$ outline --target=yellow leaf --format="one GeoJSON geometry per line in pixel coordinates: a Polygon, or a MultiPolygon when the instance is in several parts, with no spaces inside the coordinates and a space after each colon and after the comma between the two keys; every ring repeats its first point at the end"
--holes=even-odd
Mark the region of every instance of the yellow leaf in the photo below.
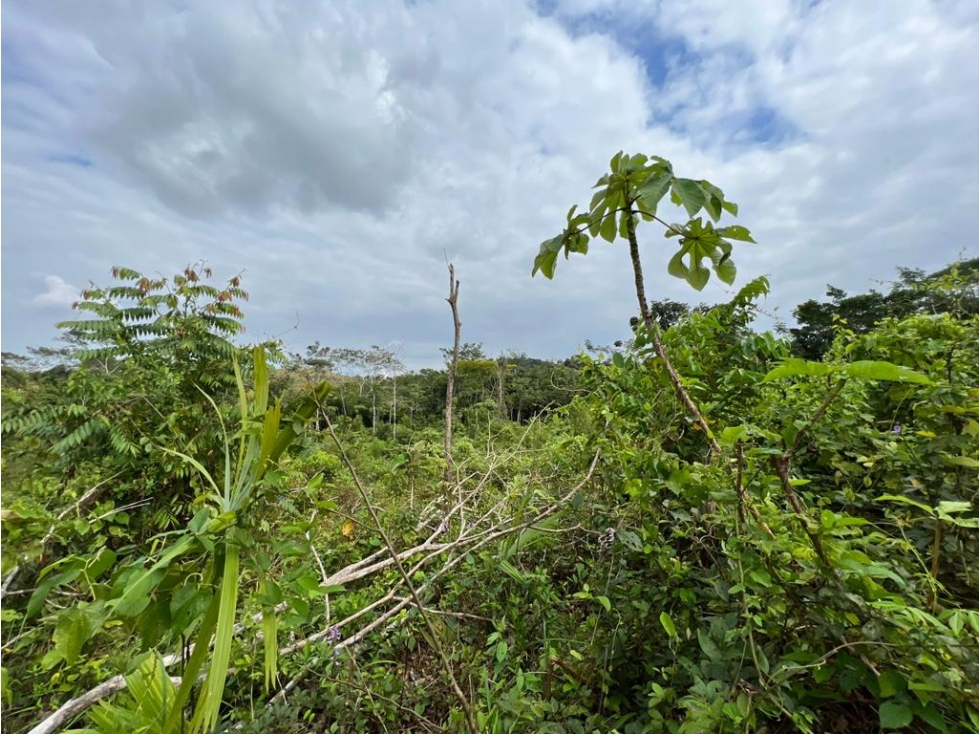
{"type": "Polygon", "coordinates": [[[352,520],[348,519],[344,521],[341,530],[343,537],[349,540],[353,538],[355,528],[355,524],[352,520]]]}

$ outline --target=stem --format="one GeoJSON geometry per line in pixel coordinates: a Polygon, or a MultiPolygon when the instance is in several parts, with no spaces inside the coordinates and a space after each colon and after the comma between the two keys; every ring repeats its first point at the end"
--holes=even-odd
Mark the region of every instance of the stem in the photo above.
{"type": "Polygon", "coordinates": [[[940,558],[942,538],[942,521],[936,517],[936,525],[933,544],[930,574],[934,581],[929,591],[929,600],[932,613],[937,613],[938,603],[937,583],[940,570],[940,558]]]}
{"type": "Polygon", "coordinates": [[[628,202],[624,210],[627,215],[627,233],[635,280],[635,288],[644,324],[652,339],[654,350],[664,366],[673,388],[690,415],[700,427],[709,443],[712,456],[721,455],[721,447],[714,437],[702,413],[683,386],[681,379],[670,359],[661,340],[658,327],[651,315],[645,293],[643,275],[636,232],[632,202],[628,202]]]}

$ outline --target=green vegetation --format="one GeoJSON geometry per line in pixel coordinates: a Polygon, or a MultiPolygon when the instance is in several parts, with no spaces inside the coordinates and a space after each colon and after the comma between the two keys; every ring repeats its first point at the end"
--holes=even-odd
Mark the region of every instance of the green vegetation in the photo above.
{"type": "Polygon", "coordinates": [[[532,271],[553,279],[559,255],[586,254],[595,236],[629,251],[639,315],[620,346],[553,363],[519,354],[488,356],[476,342],[459,345],[452,404],[455,420],[449,457],[443,447],[447,370],[406,371],[394,350],[312,346],[302,355],[286,355],[276,344],[237,346],[244,292],[238,277],[219,287],[202,266],[164,280],[117,268],[111,287],[88,290],[77,307],[84,318],[62,324],[68,347],[3,358],[3,718],[7,731],[170,732],[700,732],[979,731],[979,269],[974,259],[930,276],[905,270],[890,295],[849,296],[831,288],[831,304],[802,303],[790,336],[754,332],[751,322],[770,285],[763,277],[746,282],[727,303],[699,308],[648,299],[639,235],[660,228],[675,251],[668,272],[700,290],[712,276],[734,283],[733,245],[752,246],[748,228],[720,221],[738,208],[708,181],[676,177],[668,160],[619,153],[584,213],[572,207],[563,233],[542,243],[532,271]],[[667,194],[689,219],[670,225],[658,211],[667,194]]]}

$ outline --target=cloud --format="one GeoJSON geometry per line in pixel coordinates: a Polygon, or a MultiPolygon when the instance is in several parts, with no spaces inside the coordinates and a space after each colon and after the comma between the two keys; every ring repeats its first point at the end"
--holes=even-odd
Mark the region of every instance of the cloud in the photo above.
{"type": "MultiPolygon", "coordinates": [[[[966,246],[957,217],[979,205],[979,145],[972,131],[979,108],[979,18],[969,2],[897,0],[886,8],[839,2],[668,3],[577,0],[542,7],[516,0],[494,3],[337,2],[311,7],[261,0],[169,6],[11,2],[3,7],[3,224],[8,341],[35,343],[52,330],[37,314],[19,311],[33,296],[26,276],[58,264],[67,280],[103,282],[115,263],[168,275],[203,256],[221,276],[243,272],[252,297],[246,323],[251,337],[282,335],[296,350],[311,342],[363,346],[400,339],[408,364],[435,364],[452,331],[445,295],[445,258],[456,261],[465,340],[483,341],[490,352],[514,346],[542,356],[568,355],[587,338],[606,343],[621,337],[635,306],[627,257],[621,248],[596,242],[586,260],[561,261],[555,283],[528,277],[539,242],[560,230],[569,205],[588,201],[589,188],[618,148],[667,156],[681,174],[709,178],[741,204],[741,218],[761,244],[736,250],[740,280],[771,273],[780,317],[801,300],[821,295],[828,281],[851,291],[869,287],[901,265],[937,269],[966,246]]],[[[713,282],[702,296],[664,274],[672,245],[650,229],[643,244],[650,297],[720,300],[726,291],[713,282]]]]}
{"type": "Polygon", "coordinates": [[[32,299],[32,303],[38,306],[62,308],[66,306],[69,307],[79,299],[79,289],[64,281],[60,276],[50,275],[44,278],[47,289],[46,292],[38,294],[32,299]]]}

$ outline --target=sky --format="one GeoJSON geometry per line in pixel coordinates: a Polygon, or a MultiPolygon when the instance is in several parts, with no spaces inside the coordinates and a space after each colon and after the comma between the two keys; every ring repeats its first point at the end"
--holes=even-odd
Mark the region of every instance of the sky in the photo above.
{"type": "MultiPolygon", "coordinates": [[[[575,354],[586,339],[601,344],[627,337],[629,319],[637,310],[626,246],[596,241],[587,257],[559,261],[555,281],[529,275],[540,242],[560,232],[571,204],[587,205],[593,185],[617,150],[665,156],[681,176],[709,179],[741,206],[739,220],[758,241],[735,248],[739,284],[768,274],[774,291],[764,306],[769,321],[790,321],[794,305],[824,295],[828,283],[858,293],[893,279],[898,266],[935,270],[979,248],[970,220],[979,205],[979,4],[973,0],[803,1],[498,0],[478,2],[412,0],[101,2],[4,0],[2,12],[2,349],[9,352],[51,343],[82,287],[106,283],[114,264],[164,276],[204,259],[221,280],[240,274],[252,299],[244,306],[248,340],[280,338],[295,352],[315,341],[334,346],[394,345],[409,368],[435,365],[452,336],[446,261],[456,266],[463,341],[481,342],[490,355],[509,348],[549,359],[575,354]]],[[[735,291],[713,279],[701,294],[665,272],[676,243],[648,224],[640,232],[649,298],[719,303],[735,291]]]]}

